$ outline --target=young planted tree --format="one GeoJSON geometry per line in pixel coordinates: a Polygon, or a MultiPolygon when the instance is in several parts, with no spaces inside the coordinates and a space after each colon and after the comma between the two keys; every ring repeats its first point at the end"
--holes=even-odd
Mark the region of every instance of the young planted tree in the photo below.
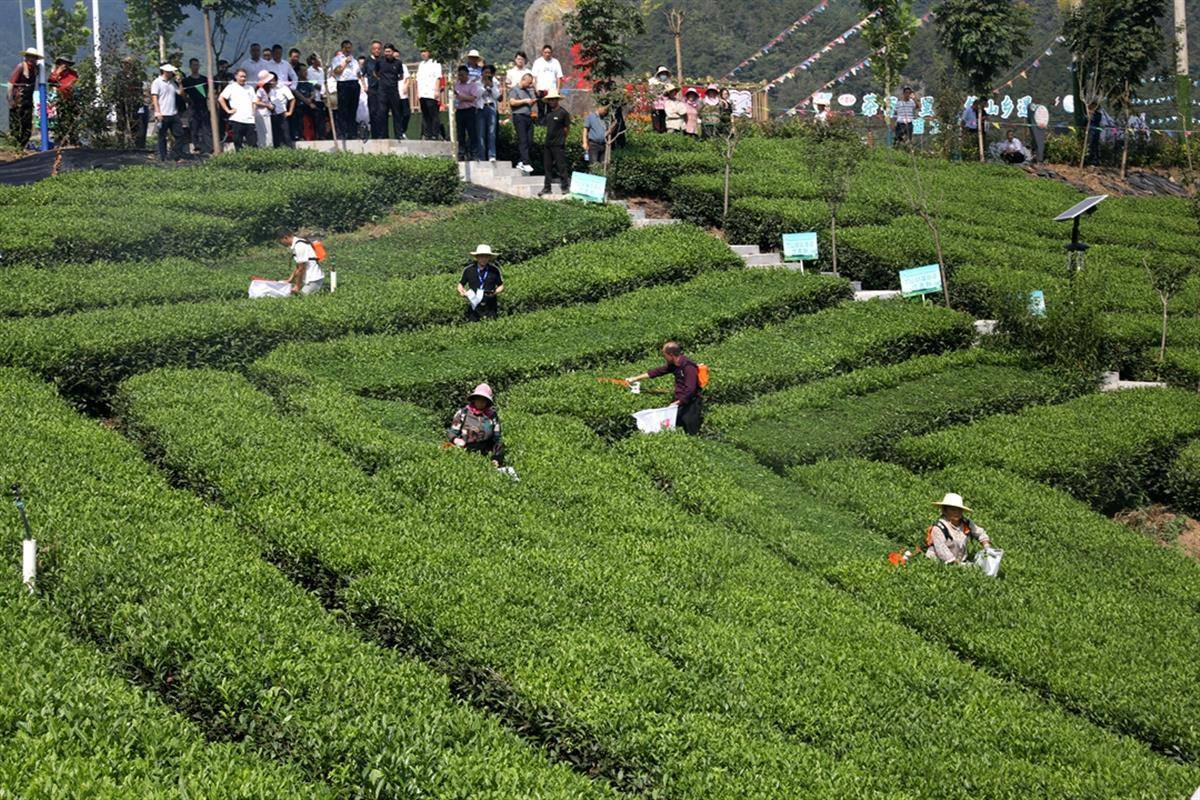
{"type": "MultiPolygon", "coordinates": [[[[1027,4],[1021,0],[941,0],[934,8],[938,40],[943,49],[949,54],[972,94],[986,99],[999,75],[1023,55],[1030,44],[1031,15],[1027,4]]],[[[984,138],[985,116],[981,113],[978,119],[977,131],[979,160],[985,161],[984,138]]]]}
{"type": "MultiPolygon", "coordinates": [[[[86,44],[91,32],[88,22],[88,8],[84,0],[77,0],[73,9],[68,7],[65,0],[52,0],[49,4],[43,7],[42,15],[44,44],[50,59],[65,57],[73,60],[81,47],[86,44]]],[[[34,15],[34,8],[27,8],[26,14],[32,22],[34,15]]]]}
{"type": "Polygon", "coordinates": [[[217,50],[214,46],[214,31],[223,31],[226,19],[233,18],[255,19],[260,18],[260,7],[274,5],[274,0],[187,0],[192,5],[202,12],[205,44],[205,67],[207,79],[205,89],[210,120],[210,130],[212,138],[212,152],[219,155],[221,136],[215,89],[215,62],[217,58],[217,50]]]}
{"type": "MultiPolygon", "coordinates": [[[[1161,302],[1162,320],[1158,362],[1161,367],[1165,359],[1169,316],[1169,304],[1171,297],[1182,289],[1192,274],[1192,265],[1183,259],[1156,255],[1143,255],[1143,265],[1150,279],[1152,285],[1161,302]]],[[[1146,247],[1152,251],[1154,243],[1147,243],[1146,247]]]]}
{"type": "Polygon", "coordinates": [[[1063,35],[1076,59],[1076,67],[1088,119],[1086,124],[1084,146],[1080,162],[1081,168],[1085,160],[1093,115],[1106,98],[1120,113],[1125,122],[1126,133],[1121,172],[1124,178],[1128,153],[1128,119],[1132,112],[1132,87],[1140,82],[1144,74],[1159,58],[1164,42],[1163,33],[1158,20],[1166,10],[1164,0],[1079,0],[1066,11],[1063,27],[1063,35]]]}
{"type": "Polygon", "coordinates": [[[867,154],[867,149],[851,124],[839,124],[835,122],[827,127],[828,135],[817,145],[815,176],[820,194],[827,206],[830,217],[830,246],[832,269],[835,274],[839,274],[837,242],[837,223],[840,209],[848,198],[854,178],[867,154]]]}
{"type": "Polygon", "coordinates": [[[173,34],[186,19],[185,4],[179,0],[126,0],[125,5],[128,19],[127,40],[134,53],[145,60],[160,63],[166,61],[173,34]]]}
{"type": "MultiPolygon", "coordinates": [[[[445,69],[458,59],[469,41],[485,28],[488,22],[487,13],[490,7],[490,0],[425,0],[413,4],[412,11],[402,19],[402,25],[419,49],[426,49],[445,69]]],[[[450,130],[452,149],[457,151],[457,133],[453,115],[453,103],[451,99],[450,130]]]]}
{"type": "Polygon", "coordinates": [[[873,54],[870,60],[870,67],[875,79],[883,85],[886,97],[890,97],[901,81],[901,77],[910,57],[912,39],[918,28],[918,21],[912,10],[912,0],[860,0],[864,13],[877,12],[860,33],[873,54]]]}
{"type": "Polygon", "coordinates": [[[672,7],[664,12],[666,16],[668,30],[673,35],[676,58],[677,81],[681,86],[684,82],[684,74],[681,39],[684,21],[684,11],[676,7],[672,7]]]}
{"type": "Polygon", "coordinates": [[[918,156],[910,151],[909,155],[913,172],[913,180],[904,184],[908,197],[909,204],[914,213],[923,221],[930,232],[934,245],[942,284],[944,303],[949,309],[950,301],[947,272],[940,231],[940,218],[944,197],[939,188],[935,187],[925,179],[920,168],[918,156]]]}
{"type": "Polygon", "coordinates": [[[595,89],[594,99],[598,107],[607,107],[610,111],[610,123],[606,132],[604,171],[611,160],[613,138],[617,132],[615,123],[617,110],[629,101],[621,79],[631,68],[629,60],[632,40],[645,32],[644,4],[639,0],[578,0],[575,11],[566,15],[564,19],[567,33],[580,48],[580,58],[587,66],[589,76],[595,89]]]}
{"type": "MultiPolygon", "coordinates": [[[[330,0],[293,0],[291,14],[292,26],[311,41],[313,49],[324,58],[325,74],[330,75],[329,71],[332,67],[332,60],[354,19],[354,7],[349,7],[336,14],[329,9],[330,0]]],[[[343,152],[347,150],[345,137],[338,139],[338,131],[333,114],[333,104],[330,100],[326,105],[329,128],[335,142],[339,142],[343,152]]],[[[328,87],[322,87],[323,91],[328,87]]]]}

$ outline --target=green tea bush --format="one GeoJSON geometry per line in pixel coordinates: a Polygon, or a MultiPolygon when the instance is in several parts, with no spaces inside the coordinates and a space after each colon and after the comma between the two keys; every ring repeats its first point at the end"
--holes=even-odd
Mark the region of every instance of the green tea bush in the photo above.
{"type": "Polygon", "coordinates": [[[6,699],[0,711],[0,726],[7,732],[0,742],[0,792],[13,797],[53,796],[69,789],[95,797],[176,798],[179,784],[211,798],[265,797],[333,797],[329,787],[305,782],[296,768],[257,759],[245,743],[206,743],[200,731],[148,693],[132,686],[115,673],[113,662],[72,639],[67,626],[39,599],[29,597],[12,574],[0,589],[0,607],[4,621],[0,628],[0,691],[6,699]]]}
{"type": "MultiPolygon", "coordinates": [[[[1145,375],[1153,372],[1161,337],[1162,318],[1160,310],[1158,314],[1112,313],[1103,316],[1103,330],[1106,362],[1123,374],[1132,375],[1145,375]]],[[[1200,318],[1174,316],[1169,318],[1168,333],[1168,349],[1200,350],[1200,318]]]]}
{"type": "Polygon", "coordinates": [[[1140,504],[1161,493],[1168,466],[1187,438],[1200,435],[1200,395],[1174,389],[1140,389],[1080,397],[1060,405],[1030,408],[1017,414],[1003,415],[901,441],[894,448],[900,461],[919,469],[932,469],[958,463],[993,465],[1062,489],[1105,511],[1140,504]]]}
{"type": "MultiPolygon", "coordinates": [[[[514,484],[474,456],[390,437],[392,465],[369,478],[339,451],[304,434],[233,375],[161,373],[132,381],[131,416],[176,473],[196,485],[216,487],[244,525],[268,532],[278,552],[306,575],[341,576],[334,585],[349,620],[382,641],[403,642],[415,653],[436,652],[449,671],[475,680],[472,691],[502,700],[509,713],[537,710],[540,726],[583,755],[581,763],[629,790],[688,798],[808,796],[842,796],[846,791],[926,797],[1021,797],[1031,784],[1057,795],[1174,793],[1191,785],[1196,773],[1077,720],[973,668],[774,555],[741,529],[699,521],[664,499],[638,463],[612,455],[578,423],[512,413],[507,419],[511,458],[522,478],[514,484]],[[487,513],[443,487],[468,485],[488,497],[487,513]],[[965,788],[963,772],[982,762],[1004,764],[965,788]],[[323,475],[312,491],[293,492],[301,475],[323,475]],[[925,742],[929,759],[906,759],[914,740],[925,742]],[[197,408],[222,425],[195,424],[190,411],[197,408]],[[805,730],[803,743],[778,733],[782,730],[805,730]],[[272,487],[266,499],[254,486],[272,487]]],[[[361,442],[386,435],[363,413],[355,423],[342,412],[327,436],[361,442]]],[[[823,535],[853,537],[836,514],[815,512],[803,518],[823,535]]],[[[778,533],[777,542],[800,554],[805,538],[791,525],[778,533]]]]}
{"type": "Polygon", "coordinates": [[[697,173],[715,173],[724,170],[724,162],[711,147],[678,151],[648,149],[631,146],[619,151],[609,168],[609,187],[611,192],[622,196],[663,197],[674,179],[682,175],[697,173]]]}
{"type": "MultiPolygon", "coordinates": [[[[550,765],[542,753],[452,696],[444,677],[425,664],[366,643],[263,557],[265,543],[195,496],[175,489],[119,434],[73,412],[48,386],[14,370],[0,371],[0,402],[8,435],[0,457],[2,474],[21,476],[32,511],[46,521],[38,537],[54,558],[42,584],[46,601],[80,635],[102,647],[111,659],[110,672],[133,676],[147,696],[158,695],[199,728],[190,745],[202,768],[206,762],[199,733],[231,755],[226,771],[212,776],[215,796],[308,795],[397,797],[412,794],[505,798],[536,794],[561,797],[610,796],[602,788],[560,765],[550,765]],[[237,753],[259,756],[274,768],[259,768],[258,777],[237,753]]],[[[140,757],[136,745],[145,731],[125,728],[108,767],[114,774],[140,757]]],[[[80,709],[52,724],[67,734],[64,722],[90,720],[69,732],[76,742],[96,736],[99,718],[80,709]]],[[[176,788],[180,779],[168,762],[160,766],[166,786],[176,788]]],[[[22,698],[42,688],[21,674],[22,698]]],[[[261,493],[269,484],[256,480],[245,488],[261,493]]],[[[61,793],[64,787],[46,785],[39,794],[61,793]]],[[[20,732],[9,728],[1,752],[20,732]]],[[[41,715],[52,711],[42,697],[36,707],[41,715]]],[[[0,718],[14,708],[8,694],[0,718]]]]}
{"type": "Polygon", "coordinates": [[[1172,501],[1181,509],[1194,516],[1200,517],[1200,438],[1180,449],[1179,454],[1170,466],[1167,476],[1167,488],[1172,501]]]}
{"type": "Polygon", "coordinates": [[[1193,761],[1200,749],[1194,652],[1200,645],[1200,632],[1194,624],[1200,572],[1196,564],[1099,515],[1062,492],[974,462],[918,477],[894,465],[860,461],[830,461],[795,469],[789,474],[813,496],[841,506],[874,530],[910,548],[935,519],[933,503],[947,491],[959,491],[974,510],[972,516],[1005,552],[999,579],[989,579],[972,570],[935,564],[920,556],[903,568],[892,567],[882,558],[872,564],[847,565],[831,572],[831,578],[886,618],[896,620],[945,645],[988,672],[1016,682],[1107,729],[1138,738],[1169,760],[1193,761]]]}
{"type": "MultiPolygon", "coordinates": [[[[715,271],[710,268],[685,284],[647,288],[592,305],[572,307],[509,317],[480,325],[425,330],[401,335],[354,336],[321,343],[282,346],[253,365],[250,372],[259,380],[273,386],[315,378],[331,380],[357,394],[389,399],[401,399],[444,410],[453,408],[467,390],[483,379],[500,387],[562,369],[570,369],[638,355],[674,338],[690,344],[714,340],[728,331],[822,308],[837,302],[845,294],[845,282],[821,277],[747,270],[715,271]]],[[[696,256],[712,245],[730,252],[714,239],[697,240],[698,250],[638,250],[636,256],[660,262],[673,257],[695,269],[706,262],[696,256]]],[[[622,251],[618,257],[627,265],[636,253],[622,251]]]]}
{"type": "MultiPolygon", "coordinates": [[[[350,282],[335,293],[283,300],[242,300],[104,309],[63,316],[0,320],[0,363],[26,366],[55,381],[64,393],[86,406],[102,407],[114,384],[131,375],[162,365],[245,366],[284,342],[309,341],[356,333],[405,330],[462,319],[463,304],[446,275],[430,275],[409,280],[350,282]]],[[[689,226],[663,226],[653,229],[632,230],[600,243],[580,242],[506,269],[503,308],[509,314],[564,304],[591,302],[650,284],[685,280],[706,269],[729,269],[742,262],[724,245],[689,226]]]]}
{"type": "MultiPolygon", "coordinates": [[[[774,250],[781,248],[783,233],[816,231],[818,235],[821,268],[827,268],[830,260],[829,239],[830,218],[828,206],[820,200],[800,201],[751,197],[732,202],[725,226],[726,237],[733,244],[757,244],[761,249],[774,250]]],[[[839,211],[839,243],[841,227],[880,224],[892,219],[889,212],[866,205],[846,204],[839,211]]]]}
{"type": "MultiPolygon", "coordinates": [[[[710,366],[710,382],[704,393],[707,401],[716,404],[748,399],[760,393],[853,370],[872,364],[887,364],[923,353],[935,353],[969,344],[972,335],[968,320],[936,308],[904,303],[872,304],[849,303],[760,329],[744,329],[726,340],[688,352],[690,356],[710,366]]],[[[648,358],[631,362],[608,364],[559,376],[533,380],[514,387],[509,394],[511,406],[533,413],[549,413],[575,417],[606,436],[621,436],[634,431],[633,412],[670,401],[671,385],[665,377],[657,387],[647,383],[637,396],[620,387],[596,382],[597,377],[628,377],[655,365],[660,361],[648,358]]],[[[717,415],[727,406],[712,405],[717,415]]]]}

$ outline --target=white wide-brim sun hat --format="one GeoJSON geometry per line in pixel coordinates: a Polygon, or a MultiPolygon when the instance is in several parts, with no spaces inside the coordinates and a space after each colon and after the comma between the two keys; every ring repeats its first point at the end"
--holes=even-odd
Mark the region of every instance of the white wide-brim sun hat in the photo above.
{"type": "Polygon", "coordinates": [[[972,513],[972,509],[965,505],[962,496],[956,493],[946,493],[942,500],[933,502],[933,505],[940,507],[945,507],[947,506],[959,508],[968,513],[972,513]]]}
{"type": "Polygon", "coordinates": [[[477,256],[484,255],[494,257],[497,255],[488,244],[479,244],[474,251],[470,252],[472,256],[477,256]]]}

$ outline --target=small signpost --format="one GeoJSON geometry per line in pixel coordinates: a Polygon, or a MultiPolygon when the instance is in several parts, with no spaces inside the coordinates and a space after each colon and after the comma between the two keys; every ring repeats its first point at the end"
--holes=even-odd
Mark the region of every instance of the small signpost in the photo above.
{"type": "Polygon", "coordinates": [[[791,233],[783,234],[782,240],[783,246],[783,261],[788,262],[800,262],[802,273],[804,269],[804,261],[818,261],[818,241],[816,232],[804,232],[800,233],[791,233]]]}
{"type": "Polygon", "coordinates": [[[25,507],[25,503],[21,493],[20,485],[14,483],[11,487],[15,505],[24,528],[25,536],[22,545],[22,581],[31,594],[35,590],[36,578],[36,565],[37,546],[32,534],[25,507]]]}
{"type": "Polygon", "coordinates": [[[573,172],[571,177],[570,190],[570,197],[588,202],[604,203],[606,195],[606,177],[582,172],[573,172]]]}
{"type": "Polygon", "coordinates": [[[1046,313],[1046,305],[1043,290],[1034,290],[1030,292],[1028,305],[1029,313],[1033,316],[1045,317],[1046,313]]]}
{"type": "Polygon", "coordinates": [[[899,276],[902,296],[906,298],[938,293],[943,290],[940,271],[938,264],[933,264],[916,268],[899,271],[899,276]]]}

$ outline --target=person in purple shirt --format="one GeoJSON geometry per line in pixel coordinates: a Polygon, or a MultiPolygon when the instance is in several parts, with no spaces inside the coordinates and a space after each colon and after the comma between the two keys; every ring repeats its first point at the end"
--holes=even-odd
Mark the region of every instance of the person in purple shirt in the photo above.
{"type": "Polygon", "coordinates": [[[681,346],[677,342],[671,341],[663,345],[662,354],[666,362],[663,366],[655,368],[628,379],[630,383],[658,377],[670,373],[675,376],[673,405],[678,407],[677,418],[677,426],[682,428],[688,435],[699,435],[702,419],[703,402],[698,365],[685,355],[681,346]]]}

